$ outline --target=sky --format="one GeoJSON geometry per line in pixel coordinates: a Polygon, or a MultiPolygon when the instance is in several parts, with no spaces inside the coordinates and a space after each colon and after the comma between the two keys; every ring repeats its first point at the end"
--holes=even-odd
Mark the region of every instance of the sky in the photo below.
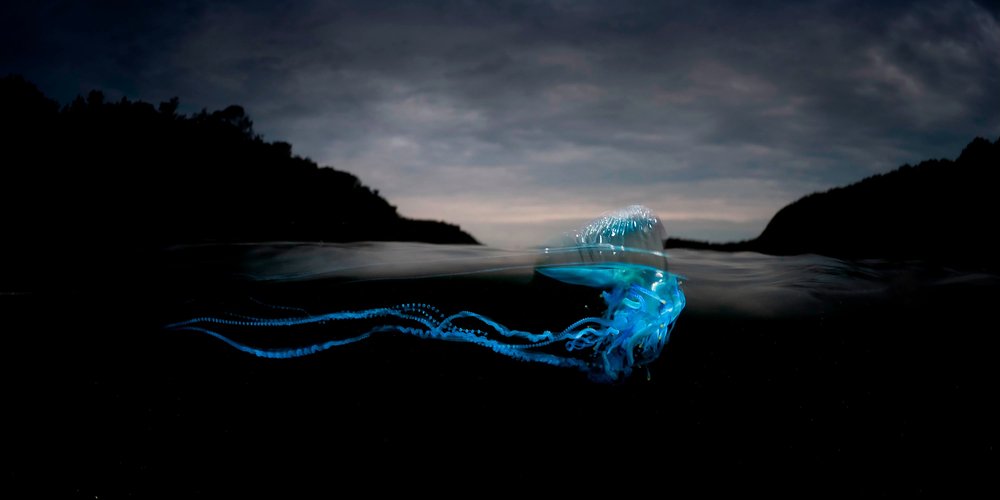
{"type": "Polygon", "coordinates": [[[184,112],[242,104],[265,139],[292,142],[295,153],[351,173],[386,197],[404,216],[454,222],[486,244],[511,247],[544,243],[606,211],[632,204],[644,204],[660,215],[670,236],[721,242],[756,237],[776,210],[800,197],[928,158],[953,158],[975,136],[997,139],[1000,129],[1000,8],[967,0],[912,2],[828,1],[779,2],[497,1],[372,1],[210,2],[201,0],[72,2],[39,0],[0,6],[0,74],[20,73],[62,104],[92,89],[157,103],[178,95],[184,112]]]}

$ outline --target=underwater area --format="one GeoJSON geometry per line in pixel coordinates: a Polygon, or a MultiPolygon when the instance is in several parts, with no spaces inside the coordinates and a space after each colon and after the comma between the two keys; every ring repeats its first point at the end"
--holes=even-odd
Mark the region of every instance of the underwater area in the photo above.
{"type": "MultiPolygon", "coordinates": [[[[337,244],[278,243],[175,246],[162,254],[154,265],[123,275],[81,274],[68,289],[5,293],[0,299],[4,319],[6,402],[11,430],[6,452],[17,459],[7,473],[11,480],[65,486],[76,496],[175,493],[189,496],[242,489],[286,491],[290,480],[304,489],[335,490],[357,470],[409,471],[442,467],[454,472],[482,467],[517,479],[574,462],[609,469],[626,464],[636,474],[662,473],[665,488],[679,485],[688,471],[762,470],[755,479],[776,490],[796,491],[801,480],[817,491],[921,493],[977,487],[994,455],[995,335],[992,322],[999,276],[917,262],[847,261],[814,255],[786,257],[693,250],[669,251],[664,268],[676,277],[686,302],[656,355],[637,355],[631,370],[616,377],[593,377],[590,368],[514,357],[481,343],[408,334],[392,327],[358,341],[284,359],[256,356],[202,331],[176,327],[193,318],[231,319],[197,324],[242,345],[277,351],[351,337],[401,319],[390,314],[343,321],[296,322],[301,318],[419,303],[434,307],[442,317],[468,310],[514,331],[559,332],[609,308],[601,284],[565,275],[589,260],[612,270],[648,269],[649,254],[569,255],[538,249],[504,250],[479,246],[381,242],[337,244]],[[938,485],[935,472],[946,468],[969,481],[938,485]],[[509,452],[524,461],[498,468],[509,452]],[[281,317],[297,324],[274,326],[281,317]],[[828,482],[809,483],[812,473],[828,482]]],[[[570,361],[592,357],[550,344],[536,351],[570,361]]],[[[497,331],[473,317],[474,326],[458,322],[456,327],[497,331]]],[[[698,488],[738,490],[740,485],[721,482],[698,488]]]]}

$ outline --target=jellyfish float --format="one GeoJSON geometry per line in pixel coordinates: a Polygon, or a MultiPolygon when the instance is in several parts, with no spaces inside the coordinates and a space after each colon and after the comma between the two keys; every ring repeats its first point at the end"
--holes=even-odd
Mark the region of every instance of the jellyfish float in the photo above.
{"type": "MultiPolygon", "coordinates": [[[[311,313],[294,307],[274,306],[267,315],[202,315],[168,325],[167,329],[193,331],[210,335],[239,350],[265,358],[292,358],[311,355],[378,335],[391,334],[474,344],[514,359],[579,369],[596,381],[616,381],[628,377],[635,368],[646,366],[659,357],[686,302],[678,276],[667,271],[666,254],[661,250],[665,234],[662,223],[647,207],[631,206],[604,215],[564,237],[559,244],[531,251],[531,263],[515,263],[505,262],[493,267],[452,270],[448,273],[437,270],[427,276],[370,276],[348,281],[341,286],[381,284],[383,290],[397,283],[470,274],[498,273],[530,267],[531,283],[546,289],[533,300],[534,308],[524,314],[532,325],[548,324],[547,319],[561,316],[547,307],[566,302],[552,297],[561,294],[594,299],[580,317],[566,319],[560,324],[530,329],[501,322],[494,314],[457,307],[449,311],[430,302],[418,300],[381,304],[387,294],[363,292],[361,287],[350,292],[356,302],[360,295],[367,307],[346,307],[333,312],[311,313]],[[301,344],[275,346],[273,329],[285,331],[306,327],[319,328],[329,338],[301,344]],[[269,331],[266,343],[243,339],[249,329],[269,331]]],[[[417,289],[431,296],[435,285],[423,283],[417,289]]]]}

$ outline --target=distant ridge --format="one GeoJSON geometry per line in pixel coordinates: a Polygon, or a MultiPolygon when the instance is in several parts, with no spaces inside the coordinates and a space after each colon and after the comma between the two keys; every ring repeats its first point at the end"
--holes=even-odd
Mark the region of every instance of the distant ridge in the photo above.
{"type": "Polygon", "coordinates": [[[4,165],[0,174],[5,189],[2,218],[8,232],[33,241],[55,236],[91,239],[94,235],[155,243],[215,241],[308,240],[336,241],[397,240],[442,243],[476,243],[475,239],[452,224],[399,217],[396,208],[349,173],[318,165],[309,159],[293,155],[290,143],[265,141],[253,131],[252,121],[240,106],[186,116],[177,113],[178,99],[155,106],[141,101],[106,102],[103,94],[95,90],[61,108],[20,76],[0,78],[0,128],[4,165]]]}
{"type": "Polygon", "coordinates": [[[719,244],[671,238],[664,243],[667,248],[688,248],[727,251],[753,251],[776,255],[811,253],[847,258],[923,259],[995,268],[997,257],[998,198],[1000,185],[1000,137],[994,142],[976,137],[955,160],[926,160],[915,166],[904,165],[888,173],[871,176],[853,184],[806,196],[780,209],[757,238],[740,242],[719,244]]]}
{"type": "Polygon", "coordinates": [[[20,76],[0,77],[0,225],[4,237],[0,249],[0,283],[11,273],[25,276],[48,268],[118,266],[166,246],[182,243],[268,241],[316,241],[339,242],[369,240],[477,244],[477,240],[451,223],[403,218],[392,205],[352,174],[325,167],[292,153],[291,144],[267,141],[253,131],[253,123],[240,105],[186,116],[178,113],[177,98],[157,105],[123,98],[111,103],[97,90],[62,107],[20,76]]]}

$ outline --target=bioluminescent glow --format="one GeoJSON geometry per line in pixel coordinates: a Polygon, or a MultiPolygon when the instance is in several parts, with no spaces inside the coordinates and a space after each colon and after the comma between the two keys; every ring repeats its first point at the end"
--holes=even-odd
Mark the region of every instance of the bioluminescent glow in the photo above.
{"type": "Polygon", "coordinates": [[[632,206],[603,216],[570,235],[565,245],[540,249],[534,273],[562,283],[599,290],[606,309],[598,315],[584,317],[558,329],[532,332],[509,328],[485,315],[466,310],[446,313],[429,303],[408,303],[316,314],[284,307],[285,317],[202,316],[168,325],[169,329],[197,331],[217,338],[241,351],[267,358],[291,358],[309,355],[366,339],[374,335],[395,333],[423,338],[476,344],[515,359],[578,369],[585,372],[594,380],[611,381],[627,377],[635,367],[647,365],[659,356],[685,304],[677,275],[667,272],[665,254],[660,250],[665,233],[660,220],[645,207],[632,206]],[[289,347],[261,347],[238,341],[218,331],[223,328],[233,329],[288,328],[307,325],[328,325],[334,338],[321,342],[289,347]],[[346,323],[365,323],[364,332],[337,337],[338,326],[346,323]]]}

